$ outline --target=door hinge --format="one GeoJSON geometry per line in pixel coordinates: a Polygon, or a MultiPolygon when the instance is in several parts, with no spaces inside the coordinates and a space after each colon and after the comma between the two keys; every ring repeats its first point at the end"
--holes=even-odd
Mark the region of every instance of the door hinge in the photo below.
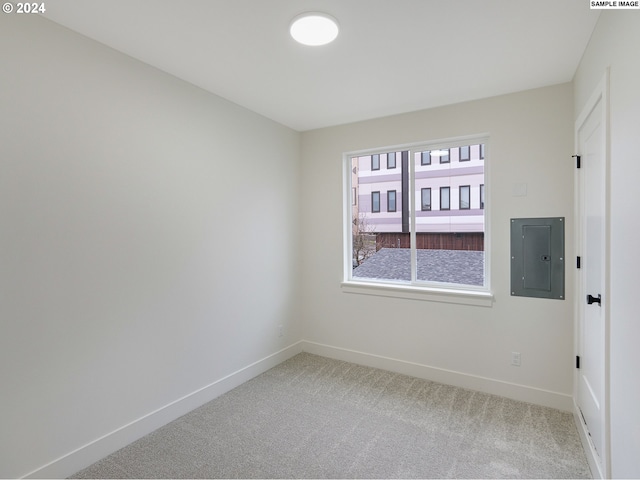
{"type": "Polygon", "coordinates": [[[581,159],[580,155],[575,155],[571,156],[576,158],[576,166],[579,170],[581,167],[581,159]]]}
{"type": "Polygon", "coordinates": [[[580,369],[580,356],[576,356],[576,369],[580,369]]]}
{"type": "Polygon", "coordinates": [[[579,256],[577,256],[577,260],[576,264],[578,269],[582,268],[581,267],[581,257],[579,256]]]}

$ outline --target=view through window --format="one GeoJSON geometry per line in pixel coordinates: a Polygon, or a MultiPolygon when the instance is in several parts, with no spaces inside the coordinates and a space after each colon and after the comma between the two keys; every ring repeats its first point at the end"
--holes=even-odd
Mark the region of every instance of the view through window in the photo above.
{"type": "Polygon", "coordinates": [[[387,282],[423,285],[463,286],[467,288],[484,288],[487,284],[485,273],[485,138],[464,144],[429,146],[412,149],[395,149],[373,154],[348,156],[350,175],[349,195],[351,214],[351,279],[386,283],[387,282]]]}

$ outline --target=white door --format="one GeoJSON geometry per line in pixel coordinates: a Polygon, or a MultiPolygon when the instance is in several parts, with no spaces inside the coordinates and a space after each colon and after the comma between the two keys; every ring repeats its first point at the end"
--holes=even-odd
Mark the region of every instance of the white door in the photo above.
{"type": "Polygon", "coordinates": [[[577,290],[578,298],[578,354],[580,358],[576,401],[589,434],[589,439],[599,458],[601,470],[605,453],[605,365],[606,305],[605,286],[606,258],[605,254],[606,240],[606,185],[605,140],[606,126],[603,114],[603,100],[601,95],[577,129],[577,136],[581,167],[578,171],[578,216],[579,254],[581,258],[577,290]]]}

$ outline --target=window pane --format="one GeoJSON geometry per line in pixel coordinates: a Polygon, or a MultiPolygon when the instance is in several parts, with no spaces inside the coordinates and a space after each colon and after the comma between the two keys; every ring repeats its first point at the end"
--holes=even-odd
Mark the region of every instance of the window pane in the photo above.
{"type": "Polygon", "coordinates": [[[485,184],[481,184],[480,187],[480,208],[483,209],[484,209],[485,198],[484,185],[485,184]]]}
{"type": "Polygon", "coordinates": [[[377,192],[372,192],[371,197],[371,203],[372,207],[371,210],[374,214],[380,212],[380,192],[376,191],[377,192]]]}
{"type": "Polygon", "coordinates": [[[450,187],[441,187],[440,190],[440,210],[450,210],[450,187]]]}
{"type": "Polygon", "coordinates": [[[387,192],[387,211],[390,212],[395,212],[396,210],[396,191],[392,190],[387,192]]]}
{"type": "Polygon", "coordinates": [[[469,161],[470,159],[470,146],[464,146],[459,148],[459,161],[469,161]]]}
{"type": "Polygon", "coordinates": [[[462,210],[466,209],[470,209],[470,186],[460,186],[460,190],[459,207],[462,210]]]}
{"type": "Polygon", "coordinates": [[[388,169],[392,169],[396,168],[396,153],[394,152],[392,152],[387,154],[387,167],[388,169]]]}
{"type": "Polygon", "coordinates": [[[450,158],[449,151],[448,149],[446,150],[440,150],[439,161],[441,164],[450,163],[450,158]]]}
{"type": "Polygon", "coordinates": [[[431,188],[422,188],[421,191],[421,206],[422,204],[421,210],[424,211],[430,211],[431,209],[431,188]]]}
{"type": "MultiPolygon", "coordinates": [[[[479,194],[480,185],[484,183],[484,173],[482,164],[472,169],[466,159],[461,162],[456,161],[435,172],[427,169],[420,169],[416,160],[415,184],[416,188],[416,204],[421,206],[415,213],[416,281],[421,282],[433,282],[471,286],[481,286],[485,285],[484,274],[484,218],[482,210],[472,210],[472,197],[474,207],[479,194]],[[451,198],[452,190],[455,197],[451,198]]],[[[462,160],[469,152],[469,161],[478,160],[479,148],[477,144],[459,146],[462,160]]]]}
{"type": "Polygon", "coordinates": [[[372,155],[371,160],[371,170],[379,170],[380,168],[380,158],[379,154],[374,154],[376,155],[372,155]]]}
{"type": "Polygon", "coordinates": [[[431,163],[431,156],[429,151],[424,151],[426,152],[421,152],[421,165],[430,165],[431,163]]]}
{"type": "MultiPolygon", "coordinates": [[[[401,161],[404,157],[409,158],[409,152],[395,152],[396,168],[382,176],[372,174],[370,169],[372,156],[352,157],[351,162],[351,185],[357,192],[357,203],[352,207],[352,247],[351,258],[353,279],[411,282],[411,260],[408,199],[405,206],[402,199],[403,186],[409,185],[409,164],[401,161]]],[[[384,154],[382,154],[382,162],[388,161],[384,154]]]]}

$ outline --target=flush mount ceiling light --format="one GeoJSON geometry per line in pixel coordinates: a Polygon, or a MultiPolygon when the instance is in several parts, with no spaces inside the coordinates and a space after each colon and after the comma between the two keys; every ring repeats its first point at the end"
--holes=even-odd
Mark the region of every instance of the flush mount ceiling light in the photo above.
{"type": "Polygon", "coordinates": [[[310,46],[318,46],[327,44],[333,41],[338,35],[339,31],[337,21],[329,15],[317,12],[307,12],[296,17],[292,22],[290,28],[290,34],[299,43],[310,46]]]}

